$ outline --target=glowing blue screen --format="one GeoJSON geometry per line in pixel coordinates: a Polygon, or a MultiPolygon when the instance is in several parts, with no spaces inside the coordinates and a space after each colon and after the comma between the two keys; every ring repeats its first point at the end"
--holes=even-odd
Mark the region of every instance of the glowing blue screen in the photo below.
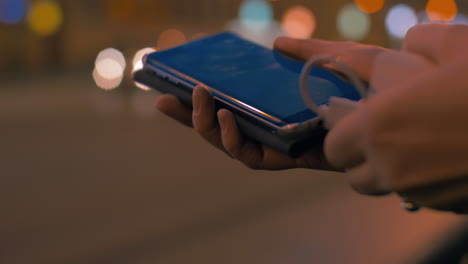
{"type": "MultiPolygon", "coordinates": [[[[166,65],[207,85],[281,120],[288,124],[302,122],[313,118],[317,115],[308,109],[301,96],[299,86],[299,76],[303,66],[302,62],[290,59],[274,51],[250,42],[230,33],[223,33],[168,50],[150,54],[148,58],[149,65],[153,61],[166,65]]],[[[331,96],[343,97],[357,101],[360,97],[355,88],[331,72],[322,68],[314,68],[311,72],[309,80],[310,93],[314,101],[319,105],[326,104],[331,96]]]]}

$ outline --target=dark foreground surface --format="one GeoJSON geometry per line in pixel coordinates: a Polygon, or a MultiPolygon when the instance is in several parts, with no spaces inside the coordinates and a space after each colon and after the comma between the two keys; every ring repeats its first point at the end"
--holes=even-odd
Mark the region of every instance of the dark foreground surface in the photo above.
{"type": "Polygon", "coordinates": [[[207,145],[196,134],[153,110],[154,93],[143,92],[133,88],[125,92],[96,90],[89,75],[74,74],[18,80],[7,79],[1,82],[0,95],[0,263],[153,263],[175,264],[196,263],[291,263],[413,263],[429,254],[459,232],[462,217],[425,211],[411,214],[401,211],[397,197],[369,198],[352,193],[341,174],[304,170],[276,172],[252,171],[207,145]]]}

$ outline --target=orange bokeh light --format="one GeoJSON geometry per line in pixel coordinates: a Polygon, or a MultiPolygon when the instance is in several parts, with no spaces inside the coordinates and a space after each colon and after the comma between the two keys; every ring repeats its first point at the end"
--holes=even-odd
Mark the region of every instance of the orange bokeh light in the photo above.
{"type": "Polygon", "coordinates": [[[441,21],[448,22],[454,20],[458,12],[458,8],[456,3],[455,0],[429,0],[428,4],[427,2],[426,10],[428,17],[431,21],[441,21]]]}
{"type": "Polygon", "coordinates": [[[380,11],[383,7],[385,3],[385,0],[354,0],[355,3],[358,8],[364,12],[371,14],[380,11]]]}
{"type": "Polygon", "coordinates": [[[157,46],[158,50],[163,50],[175,47],[186,43],[187,39],[185,35],[182,31],[175,29],[168,29],[160,34],[159,38],[157,42],[157,46]]]}
{"type": "Polygon", "coordinates": [[[303,6],[294,6],[286,10],[285,14],[282,21],[282,27],[285,33],[289,36],[295,38],[300,38],[302,39],[311,37],[315,31],[317,26],[316,18],[313,12],[309,9],[303,6]]]}

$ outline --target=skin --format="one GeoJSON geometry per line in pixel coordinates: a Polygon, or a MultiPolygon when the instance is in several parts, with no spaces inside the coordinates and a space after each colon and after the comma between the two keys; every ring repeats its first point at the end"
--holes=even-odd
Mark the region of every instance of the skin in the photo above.
{"type": "Polygon", "coordinates": [[[274,170],[297,168],[306,168],[322,170],[345,170],[348,181],[355,190],[363,194],[374,195],[397,193],[404,199],[428,208],[468,213],[468,145],[464,139],[468,133],[467,102],[468,94],[466,72],[468,68],[468,26],[434,24],[418,26],[409,31],[399,55],[419,57],[427,67],[409,67],[405,62],[396,60],[383,48],[349,42],[333,42],[314,39],[306,40],[280,38],[275,41],[275,48],[287,55],[304,60],[317,56],[333,57],[337,60],[350,66],[363,80],[368,81],[377,93],[359,104],[358,109],[340,121],[327,135],[324,149],[312,149],[302,157],[293,159],[242,136],[238,129],[232,113],[222,109],[215,114],[213,97],[201,87],[197,87],[193,94],[193,109],[188,108],[171,95],[161,95],[155,104],[159,110],[178,121],[193,128],[209,143],[253,169],[274,170]],[[404,67],[412,71],[405,73],[404,67]]]}
{"type": "Polygon", "coordinates": [[[393,75],[393,82],[380,84],[376,78],[370,85],[378,90],[377,94],[361,104],[360,108],[345,118],[328,134],[325,144],[325,151],[328,158],[334,166],[348,168],[346,175],[350,184],[359,192],[372,195],[395,192],[403,198],[424,207],[461,213],[468,213],[468,144],[466,138],[468,134],[468,102],[468,80],[467,76],[468,62],[468,26],[457,25],[432,24],[417,26],[410,31],[405,40],[404,47],[398,56],[417,56],[426,62],[425,66],[403,78],[399,68],[405,67],[404,62],[388,67],[392,58],[380,56],[373,71],[375,75],[385,67],[388,75],[393,75]]]}
{"type": "MultiPolygon", "coordinates": [[[[236,124],[233,114],[227,110],[221,110],[215,113],[214,100],[210,93],[201,87],[197,87],[193,93],[193,109],[186,107],[176,97],[166,94],[157,98],[156,105],[158,110],[187,126],[192,127],[209,143],[252,169],[271,170],[279,170],[297,168],[304,168],[333,171],[343,171],[339,166],[332,166],[326,159],[322,148],[312,149],[300,158],[294,159],[276,151],[269,147],[244,137],[240,132],[236,124]]],[[[275,41],[275,49],[285,54],[298,59],[307,60],[314,56],[322,56],[333,57],[339,61],[350,65],[360,76],[364,80],[369,80],[373,63],[377,55],[384,51],[383,48],[350,42],[333,42],[314,39],[302,40],[282,37],[275,41]]]]}

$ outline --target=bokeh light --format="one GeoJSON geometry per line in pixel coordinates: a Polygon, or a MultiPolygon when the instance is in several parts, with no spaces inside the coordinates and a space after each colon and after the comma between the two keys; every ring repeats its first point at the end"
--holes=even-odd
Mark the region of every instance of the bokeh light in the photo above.
{"type": "Polygon", "coordinates": [[[367,35],[370,30],[371,22],[369,15],[363,12],[353,4],[348,4],[341,9],[338,15],[337,22],[337,26],[338,30],[343,37],[348,40],[357,41],[361,40],[367,35]]]}
{"type": "Polygon", "coordinates": [[[280,23],[273,21],[261,30],[259,30],[256,28],[247,26],[247,25],[239,20],[235,20],[228,23],[225,28],[226,30],[237,34],[242,37],[260,45],[270,48],[272,48],[274,40],[278,37],[284,35],[282,28],[280,23]]]}
{"type": "Polygon", "coordinates": [[[386,22],[385,20],[387,30],[391,36],[399,39],[403,39],[406,35],[409,29],[418,24],[418,20],[417,15],[414,9],[404,4],[398,4],[390,9],[386,17],[386,22]]]}
{"type": "Polygon", "coordinates": [[[31,7],[28,16],[28,22],[29,26],[33,32],[39,35],[43,36],[47,36],[52,35],[57,32],[60,28],[62,24],[63,18],[63,13],[62,9],[58,3],[54,1],[50,0],[43,1],[35,1],[31,7]]]}
{"type": "Polygon", "coordinates": [[[264,0],[245,0],[240,7],[239,16],[241,22],[250,27],[261,28],[268,26],[272,22],[273,18],[273,11],[272,7],[270,3],[264,0]]]}
{"type": "MultiPolygon", "coordinates": [[[[151,48],[144,48],[138,51],[137,51],[133,58],[132,65],[133,63],[133,67],[132,72],[134,72],[143,69],[143,64],[142,60],[145,55],[156,51],[155,49],[151,48]]],[[[134,82],[134,83],[136,87],[146,91],[149,91],[150,89],[149,87],[136,82],[134,82]]]]}
{"type": "Polygon", "coordinates": [[[105,90],[110,90],[115,88],[119,86],[122,81],[124,74],[126,63],[124,56],[121,52],[113,48],[109,48],[104,50],[99,53],[95,62],[95,68],[93,72],[93,77],[98,87],[99,87],[105,90]]]}
{"type": "Polygon", "coordinates": [[[383,7],[385,3],[385,0],[354,0],[355,3],[358,8],[362,11],[370,14],[375,13],[381,10],[383,7]]]}
{"type": "Polygon", "coordinates": [[[312,36],[316,29],[317,24],[316,22],[316,18],[313,12],[309,9],[303,6],[294,6],[286,10],[285,14],[282,21],[282,27],[285,33],[289,36],[295,38],[308,38],[312,36]]]}
{"type": "Polygon", "coordinates": [[[418,23],[421,24],[431,24],[435,23],[454,24],[459,24],[468,25],[468,18],[466,15],[462,14],[457,14],[457,15],[453,20],[449,21],[431,21],[428,16],[425,10],[418,13],[417,12],[418,23]]]}
{"type": "Polygon", "coordinates": [[[468,25],[468,18],[467,16],[462,14],[458,14],[453,20],[448,23],[451,24],[457,24],[468,25]]]}
{"type": "Polygon", "coordinates": [[[157,42],[157,47],[159,50],[163,50],[167,49],[184,44],[188,41],[184,33],[176,29],[168,29],[161,33],[157,42]]]}
{"type": "Polygon", "coordinates": [[[96,68],[95,70],[94,68],[93,74],[93,78],[95,82],[98,87],[104,90],[112,90],[118,87],[121,83],[123,79],[123,75],[117,76],[116,78],[110,79],[107,78],[100,75],[96,68]]]}
{"type": "Polygon", "coordinates": [[[21,22],[24,17],[26,13],[27,8],[28,10],[29,1],[23,0],[0,0],[0,22],[8,24],[15,24],[21,22]]]}
{"type": "Polygon", "coordinates": [[[458,12],[458,8],[456,3],[455,0],[429,0],[426,6],[426,12],[428,16],[428,18],[432,21],[441,21],[445,22],[452,21],[456,16],[458,12]]]}
{"type": "Polygon", "coordinates": [[[133,58],[132,63],[133,67],[133,71],[142,69],[143,67],[143,65],[142,60],[145,55],[157,51],[153,48],[151,48],[147,47],[147,48],[140,49],[140,50],[136,52],[133,58]]]}

